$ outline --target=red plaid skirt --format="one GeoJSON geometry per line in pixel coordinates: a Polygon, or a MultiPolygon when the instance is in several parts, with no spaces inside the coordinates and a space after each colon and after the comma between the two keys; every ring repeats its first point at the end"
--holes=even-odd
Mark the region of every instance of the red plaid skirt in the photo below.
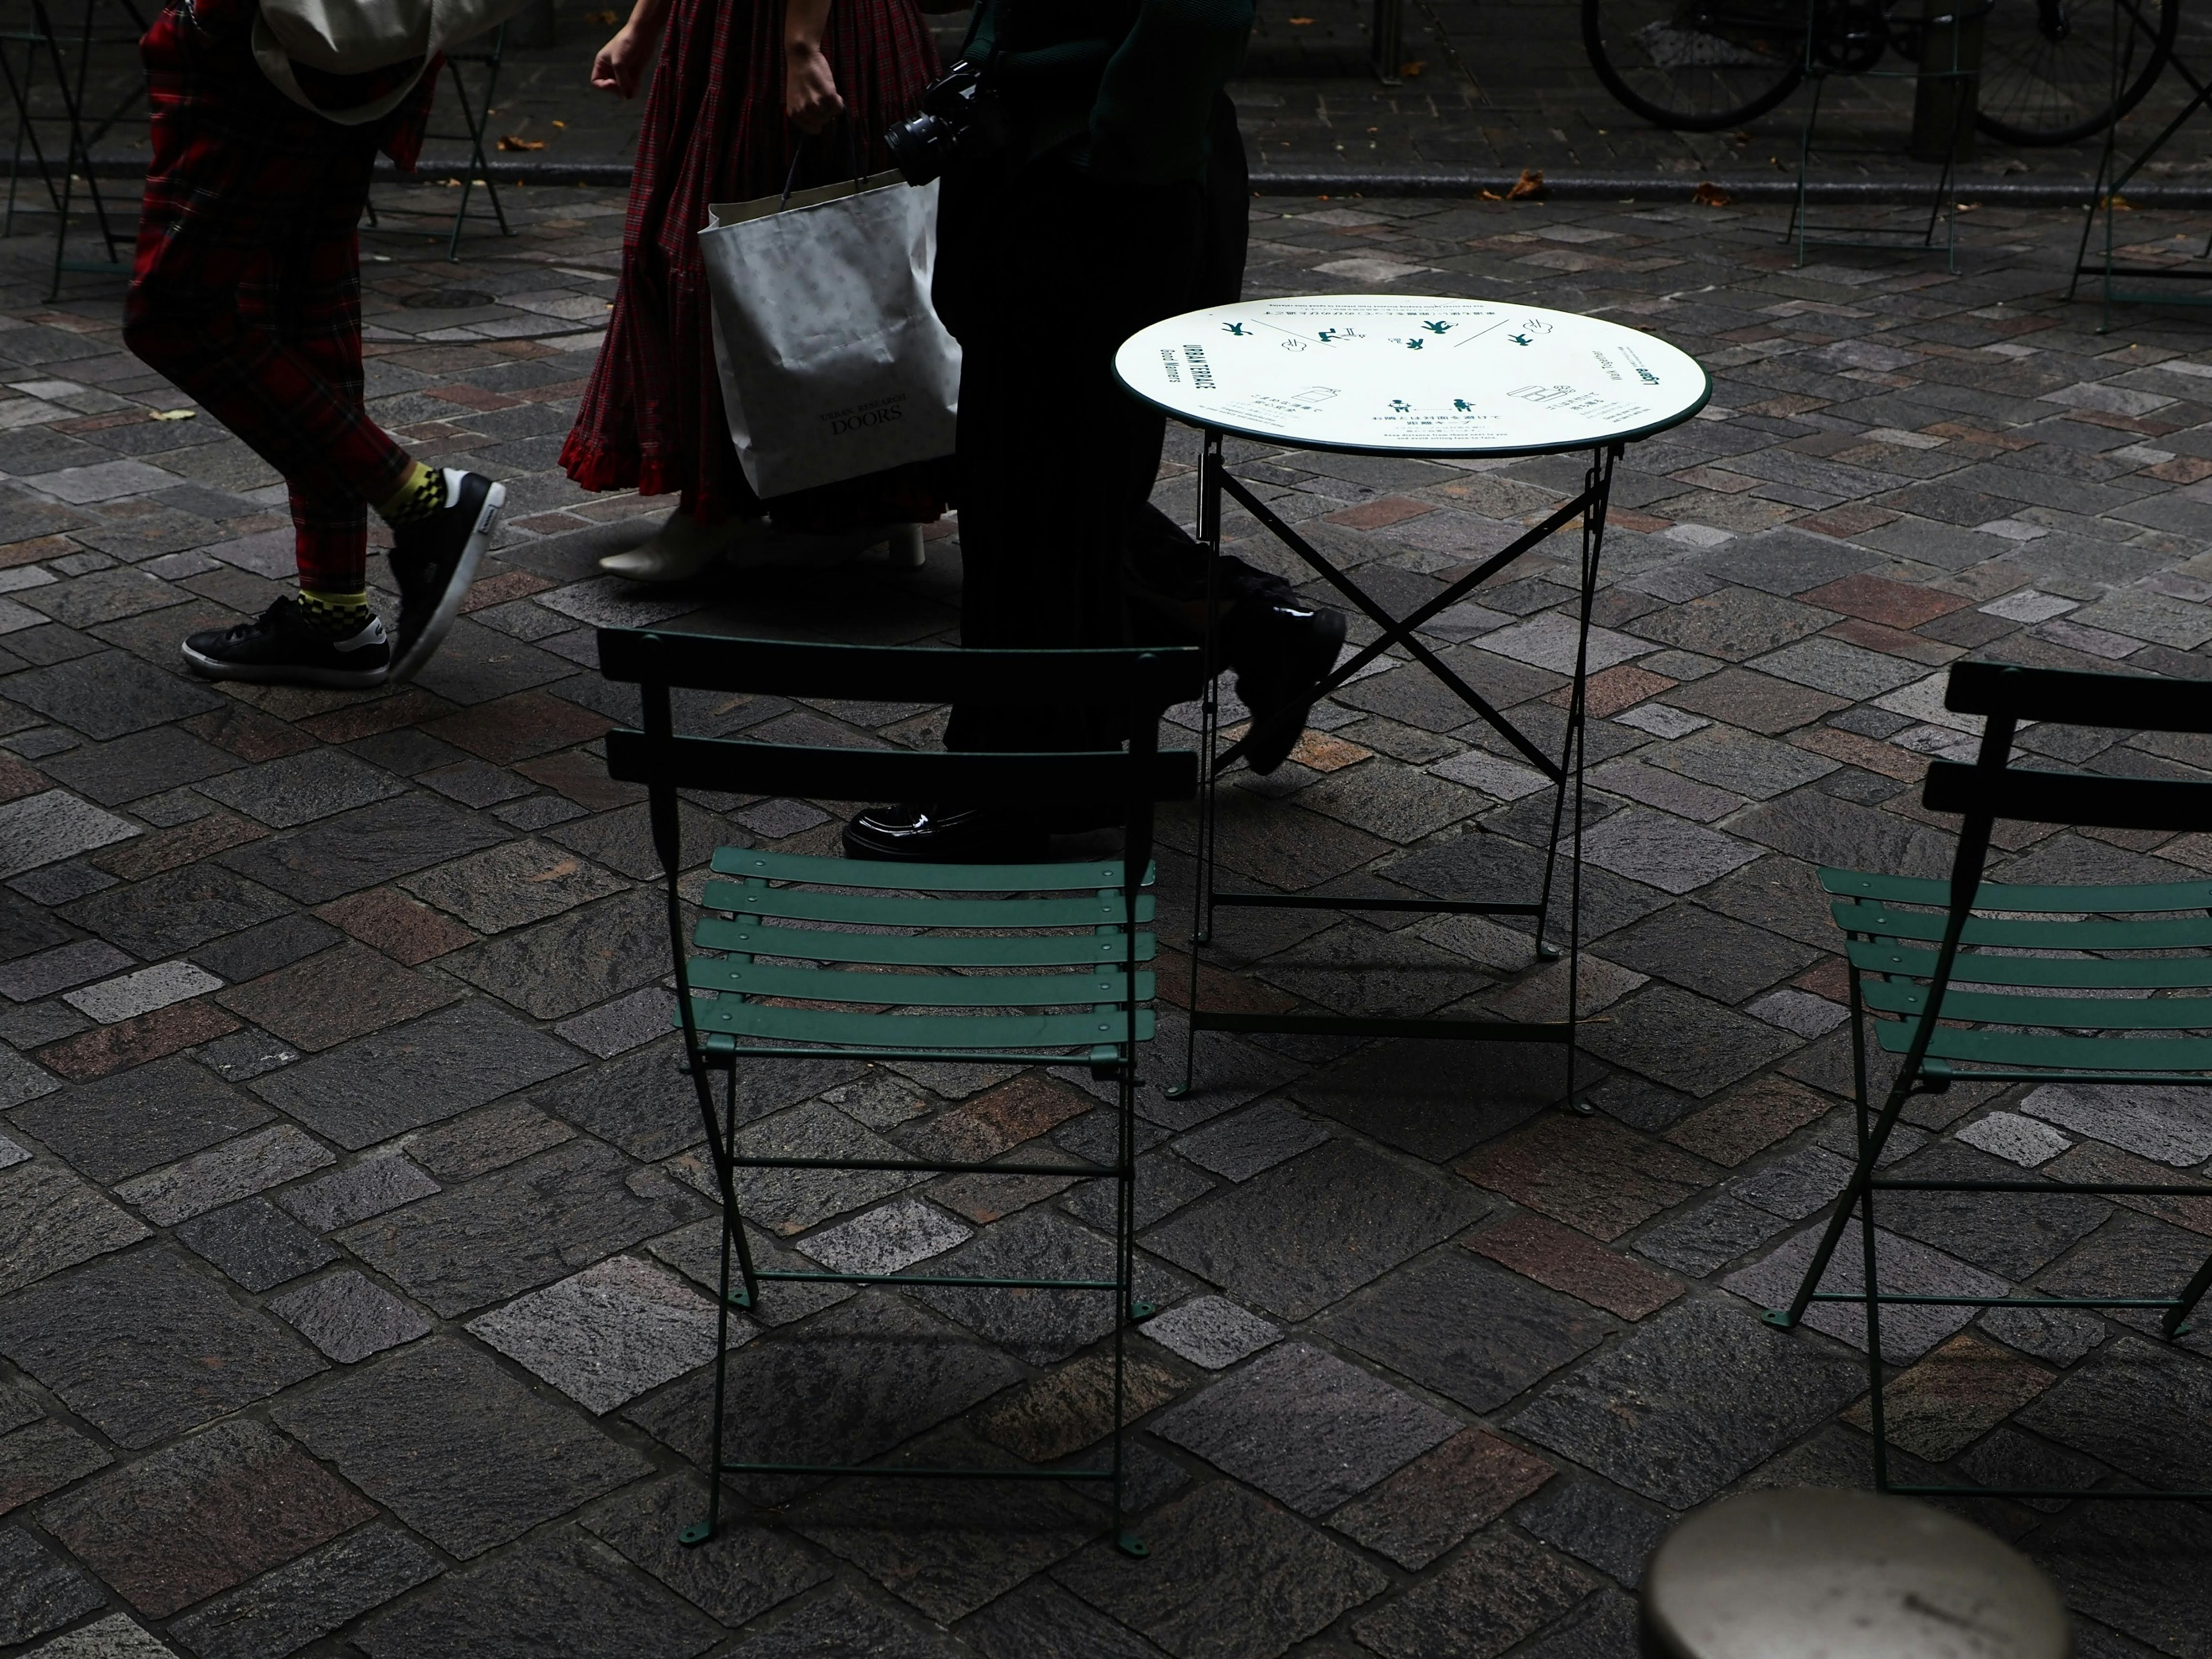
{"type": "MultiPolygon", "coordinates": [[[[606,338],[561,463],[584,489],[682,494],[684,509],[712,520],[759,510],[729,439],[713,353],[708,288],[695,241],[710,203],[750,200],[781,189],[800,137],[784,118],[783,6],[734,0],[675,0],[643,118],[626,222],[623,269],[606,338]]],[[[861,167],[871,173],[891,165],[880,135],[894,121],[913,113],[939,63],[915,0],[842,0],[832,9],[823,47],[846,106],[845,120],[825,138],[809,143],[799,184],[830,181],[852,170],[856,137],[861,167]]],[[[825,532],[867,523],[927,521],[942,513],[944,466],[932,463],[780,498],[773,504],[779,525],[825,532]]]]}

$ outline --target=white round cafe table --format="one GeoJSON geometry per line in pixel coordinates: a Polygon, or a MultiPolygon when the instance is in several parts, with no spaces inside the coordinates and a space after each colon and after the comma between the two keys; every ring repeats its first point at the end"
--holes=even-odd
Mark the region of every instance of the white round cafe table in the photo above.
{"type": "Polygon", "coordinates": [[[1547,928],[1565,934],[1568,987],[1565,1019],[1534,1021],[1228,1012],[1199,1006],[1198,951],[1192,952],[1190,1044],[1182,1093],[1191,1088],[1197,1030],[1551,1042],[1566,1048],[1565,1096],[1574,1099],[1580,890],[1579,848],[1589,632],[1613,468],[1628,445],[1690,420],[1711,398],[1711,377],[1695,360],[1667,342],[1609,320],[1510,302],[1401,295],[1349,295],[1250,300],[1170,317],[1130,337],[1116,351],[1115,374],[1129,392],[1202,433],[1198,537],[1212,555],[1219,553],[1222,498],[1227,495],[1375,623],[1380,634],[1337,665],[1321,695],[1348,682],[1385,651],[1398,651],[1425,667],[1501,735],[1553,790],[1549,844],[1540,890],[1523,902],[1229,890],[1218,885],[1213,783],[1242,748],[1218,749],[1218,707],[1211,677],[1201,711],[1201,753],[1208,757],[1199,825],[1196,944],[1209,943],[1216,907],[1431,912],[1532,917],[1540,954],[1554,957],[1547,928]],[[1223,465],[1224,434],[1289,448],[1414,459],[1486,459],[1588,452],[1582,489],[1503,550],[1487,555],[1409,614],[1395,617],[1223,465]],[[1571,675],[1565,732],[1548,749],[1492,706],[1415,630],[1579,520],[1580,608],[1539,654],[1571,675]],[[1555,878],[1565,847],[1565,904],[1555,878]]]}

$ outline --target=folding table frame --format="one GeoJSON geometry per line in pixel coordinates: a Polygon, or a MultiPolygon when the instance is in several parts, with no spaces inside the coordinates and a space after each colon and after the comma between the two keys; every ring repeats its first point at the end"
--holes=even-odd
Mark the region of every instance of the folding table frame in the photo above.
{"type": "Polygon", "coordinates": [[[1566,1102],[1587,1111],[1575,1098],[1588,649],[1601,543],[1614,466],[1625,451],[1621,441],[1593,447],[1582,489],[1529,530],[1401,619],[1394,617],[1225,468],[1219,428],[1203,428],[1200,478],[1200,541],[1208,555],[1207,615],[1213,615],[1223,495],[1231,498],[1382,631],[1326,677],[1316,699],[1344,685],[1393,647],[1401,647],[1510,744],[1552,786],[1553,799],[1540,888],[1532,902],[1263,893],[1218,886],[1218,780],[1243,753],[1243,739],[1220,750],[1217,641],[1208,636],[1199,751],[1202,763],[1185,1079],[1170,1095],[1188,1094],[1194,1084],[1196,1034],[1202,1030],[1369,1038],[1387,1037],[1544,1043],[1566,1049],[1566,1102]],[[1199,948],[1210,943],[1216,908],[1532,917],[1537,958],[1555,961],[1563,952],[1544,937],[1553,915],[1562,829],[1568,828],[1567,1017],[1558,1021],[1241,1013],[1203,1009],[1199,1003],[1199,948]],[[1486,580],[1515,563],[1579,518],[1581,526],[1576,653],[1564,736],[1556,757],[1540,746],[1415,635],[1421,624],[1472,594],[1486,580]]]}
{"type": "Polygon", "coordinates": [[[131,268],[126,255],[137,233],[135,213],[118,228],[111,215],[92,162],[92,149],[146,99],[143,74],[128,94],[102,115],[88,109],[87,80],[94,46],[137,44],[149,25],[135,0],[108,0],[130,20],[130,33],[99,33],[96,21],[101,0],[79,0],[82,10],[74,32],[57,27],[48,0],[27,0],[31,21],[27,28],[0,31],[0,78],[4,78],[16,118],[7,203],[0,216],[0,236],[13,234],[27,144],[50,208],[56,216],[56,241],[48,302],[58,298],[62,276],[68,272],[127,276],[131,268]],[[68,258],[67,246],[78,185],[82,185],[107,254],[104,260],[68,258]],[[51,70],[63,107],[59,114],[40,113],[33,107],[38,67],[42,58],[51,70]],[[60,124],[67,129],[58,175],[37,130],[40,124],[60,124]],[[74,37],[76,52],[74,73],[64,55],[64,45],[74,37]],[[10,49],[24,47],[20,70],[10,49]]]}

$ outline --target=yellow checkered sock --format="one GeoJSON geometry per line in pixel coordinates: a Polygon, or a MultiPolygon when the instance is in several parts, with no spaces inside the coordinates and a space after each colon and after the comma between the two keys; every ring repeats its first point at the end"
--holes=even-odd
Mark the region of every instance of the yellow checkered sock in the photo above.
{"type": "Polygon", "coordinates": [[[442,470],[414,462],[405,480],[391,498],[375,507],[379,515],[388,525],[397,526],[425,519],[447,505],[442,470]]]}
{"type": "Polygon", "coordinates": [[[351,636],[373,622],[374,615],[368,604],[365,589],[343,593],[301,588],[299,597],[301,609],[307,622],[319,632],[337,640],[351,636]]]}

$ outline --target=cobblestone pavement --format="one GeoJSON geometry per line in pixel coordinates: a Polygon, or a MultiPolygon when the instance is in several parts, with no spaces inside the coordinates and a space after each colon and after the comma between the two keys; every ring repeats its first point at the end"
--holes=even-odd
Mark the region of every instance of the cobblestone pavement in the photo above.
{"type": "MultiPolygon", "coordinates": [[[[1263,0],[1244,71],[1233,88],[1255,167],[1279,173],[1465,171],[1513,176],[1528,166],[1561,174],[1633,175],[1689,188],[1704,177],[1744,181],[1793,179],[1807,92],[1735,131],[1674,134],[1649,127],[1609,97],[1590,70],[1581,40],[1578,7],[1566,0],[1406,0],[1404,60],[1413,72],[1396,88],[1378,84],[1368,63],[1369,0],[1263,0]]],[[[498,162],[628,167],[644,100],[624,102],[587,88],[590,59],[611,31],[598,0],[556,0],[553,44],[509,46],[489,126],[498,162]]],[[[1816,179],[1887,179],[1931,189],[1935,172],[1905,157],[1914,91],[1911,81],[1884,76],[1832,82],[1820,130],[1816,179]]],[[[1984,139],[1961,173],[1964,183],[2090,181],[2098,165],[2097,143],[2022,149],[1984,139]]],[[[2201,119],[2185,129],[2143,178],[2148,185],[2212,182],[2212,123],[2201,119]]],[[[2171,71],[2124,127],[2127,146],[2144,143],[2188,96],[2180,77],[2171,71]]],[[[468,157],[449,83],[444,88],[424,165],[457,166],[468,157]]],[[[2200,75],[2212,70],[2212,21],[2193,7],[2183,12],[2180,47],[2200,75]]],[[[103,109],[122,93],[132,59],[120,44],[101,51],[94,103],[103,109]]],[[[125,123],[100,149],[123,162],[143,153],[143,127],[125,123]]],[[[936,17],[936,34],[948,59],[958,48],[965,13],[936,17]]],[[[0,0],[0,27],[10,12],[24,0],[0,0]]]]}
{"type": "MultiPolygon", "coordinates": [[[[374,408],[420,451],[506,477],[513,514],[451,642],[416,686],[369,696],[200,684],[178,672],[179,635],[259,610],[290,568],[279,486],[252,457],[119,350],[114,288],[85,278],[47,308],[37,242],[7,244],[0,429],[0,1652],[66,1656],[905,1656],[1623,1659],[1641,1559],[1674,1515],[1749,1485],[1868,1480],[1852,1322],[1783,1334],[1756,1315],[1787,1291],[1850,1144],[1841,973],[1810,861],[1940,870],[1950,833],[1916,804],[1925,758],[1961,743],[1937,690],[1956,658],[2212,672],[2212,368],[2201,322],[2131,312],[2111,337],[2056,299],[2075,231],[2063,216],[1974,215],[1959,276],[1923,258],[1849,256],[1792,271],[1770,215],[1617,204],[1257,202],[1253,290],[1436,289],[1603,311],[1698,352],[1719,380],[1704,417],[1634,449],[1619,480],[1600,604],[1588,906],[1595,1115],[1550,1109],[1558,1076],[1531,1049],[1218,1041],[1194,1100],[1143,1091],[1142,1277],[1167,1310],[1133,1340],[1141,1565],[1112,1554],[1089,1502],[949,1485],[801,1493],[696,1554],[672,1541],[701,1502],[713,1229],[693,1109],[674,1074],[642,806],[605,776],[598,742],[626,709],[592,672],[594,623],[875,641],[945,638],[957,584],[957,536],[939,535],[921,572],[803,563],[643,595],[592,574],[662,503],[583,497],[550,469],[596,343],[619,217],[611,191],[515,191],[526,233],[453,268],[404,235],[372,237],[374,408]]],[[[1227,792],[1227,862],[1275,886],[1463,896],[1529,869],[1543,806],[1526,773],[1413,667],[1394,662],[1323,706],[1296,763],[1227,792]]],[[[2209,1474],[2207,1339],[2157,1346],[2129,1320],[1933,1312],[1899,1321],[1895,1428],[1910,1468],[2063,1480],[2209,1474]]],[[[753,1433],[799,1432],[810,1339],[866,1356],[875,1387],[838,1429],[854,1442],[1047,1462],[1097,1433],[1097,1332],[1049,1306],[1013,1316],[879,1292],[775,1295],[732,1365],[753,1433]]],[[[1480,921],[1255,913],[1225,921],[1206,994],[1231,1006],[1544,1013],[1560,1000],[1522,936],[1480,921]]],[[[1412,606],[1572,487],[1571,459],[1458,466],[1240,448],[1242,475],[1395,605],[1412,606]]],[[[756,1136],[814,1145],[1092,1148],[1104,1114],[1067,1074],[794,1066],[755,1083],[756,1136]]],[[[2212,1244],[2201,1204],[1893,1202],[1899,1275],[2088,1292],[2172,1283],[2212,1244]]],[[[762,1244],[843,1261],[883,1250],[1055,1261],[1100,1249],[1098,1195],[1009,1178],[886,1188],[864,1176],[757,1188],[762,1244]]],[[[2206,1654],[2212,1522],[2195,1506],[1978,1505],[2057,1575],[2097,1656],[2206,1654]]],[[[1900,1170],[2147,1174],[2212,1160],[2212,1119],[2157,1093],[2112,1115],[1966,1086],[1915,1105],[1900,1170]]],[[[1569,550],[1562,543],[1431,627],[1449,662],[1535,731],[1557,730],[1569,550]]],[[[2212,869],[2212,840],[2056,832],[2004,842],[2013,875],[2172,879],[2212,869]]],[[[717,730],[929,744],[933,712],[748,700],[707,711],[717,730]]],[[[690,842],[829,848],[836,820],[795,799],[702,799],[690,842]]],[[[2112,773],[2204,775],[2201,741],[2027,737],[2029,749],[2112,773]]],[[[1179,939],[1190,865],[1168,852],[1166,940],[1179,939]]],[[[1192,443],[1176,439],[1162,498],[1186,505],[1192,443]]],[[[2146,212],[2126,222],[2155,247],[2186,226],[2146,212]]]]}

